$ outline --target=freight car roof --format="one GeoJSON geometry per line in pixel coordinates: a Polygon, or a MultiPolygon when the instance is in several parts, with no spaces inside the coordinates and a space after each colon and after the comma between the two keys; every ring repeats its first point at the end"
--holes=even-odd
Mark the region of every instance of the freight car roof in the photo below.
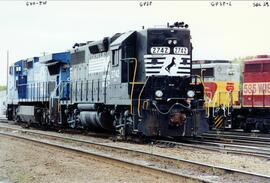
{"type": "Polygon", "coordinates": [[[256,57],[245,61],[245,64],[251,64],[266,63],[270,63],[270,55],[260,55],[256,56],[256,57]]]}

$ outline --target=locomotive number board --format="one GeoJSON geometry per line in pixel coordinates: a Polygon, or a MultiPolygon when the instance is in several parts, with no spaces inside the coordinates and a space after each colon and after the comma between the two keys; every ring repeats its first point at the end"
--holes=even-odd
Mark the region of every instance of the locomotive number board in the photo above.
{"type": "Polygon", "coordinates": [[[152,54],[169,54],[170,52],[170,48],[168,47],[151,47],[151,50],[150,50],[152,54]]]}
{"type": "MultiPolygon", "coordinates": [[[[151,50],[151,54],[170,54],[171,50],[169,47],[151,47],[150,52],[151,50]]],[[[173,52],[174,54],[183,55],[187,55],[188,53],[188,48],[186,47],[175,47],[173,48],[173,52]]]]}
{"type": "Polygon", "coordinates": [[[270,95],[270,82],[259,82],[257,83],[243,83],[243,95],[270,95]]]}
{"type": "Polygon", "coordinates": [[[174,47],[174,54],[179,54],[184,55],[188,54],[188,48],[186,47],[174,47]]]}

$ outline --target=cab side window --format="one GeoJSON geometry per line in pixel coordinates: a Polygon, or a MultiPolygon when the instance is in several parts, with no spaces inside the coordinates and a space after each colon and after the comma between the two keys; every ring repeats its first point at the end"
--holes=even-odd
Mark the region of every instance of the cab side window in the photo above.
{"type": "Polygon", "coordinates": [[[112,66],[118,66],[119,65],[120,55],[120,51],[118,50],[113,50],[112,55],[112,66]]]}

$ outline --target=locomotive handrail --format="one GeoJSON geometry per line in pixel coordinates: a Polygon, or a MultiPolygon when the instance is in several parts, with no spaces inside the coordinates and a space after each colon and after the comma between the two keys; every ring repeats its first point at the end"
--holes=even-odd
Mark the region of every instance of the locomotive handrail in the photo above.
{"type": "MultiPolygon", "coordinates": [[[[226,112],[226,101],[228,101],[230,100],[228,100],[229,98],[228,92],[222,92],[220,93],[225,93],[226,94],[225,103],[225,107],[222,103],[221,109],[223,110],[223,116],[226,117],[227,117],[226,112]]],[[[228,103],[228,109],[229,107],[229,102],[228,103]]],[[[219,100],[220,101],[220,97],[219,100]]],[[[222,102],[218,102],[220,103],[222,102]]]]}
{"type": "Polygon", "coordinates": [[[236,93],[238,94],[239,93],[235,91],[235,92],[230,91],[229,94],[231,97],[228,99],[230,99],[228,103],[228,116],[232,115],[231,114],[230,109],[230,107],[233,107],[233,100],[234,102],[233,97],[234,97],[233,94],[236,93]]]}
{"type": "MultiPolygon", "coordinates": [[[[220,100],[221,96],[219,95],[224,93],[225,95],[226,93],[226,97],[224,103],[225,104],[224,108],[220,108],[223,110],[223,116],[226,117],[231,115],[230,111],[230,107],[234,106],[233,105],[233,95],[234,93],[238,93],[239,92],[225,91],[220,91],[222,92],[218,92],[218,97],[219,99],[220,100]],[[227,116],[226,114],[227,111],[227,116]]],[[[219,105],[221,106],[220,102],[221,103],[220,101],[219,101],[219,105]]]]}
{"type": "MultiPolygon", "coordinates": [[[[52,100],[56,95],[57,90],[60,86],[62,82],[62,80],[60,80],[58,84],[53,91],[50,97],[50,103],[52,104],[50,104],[53,108],[53,104],[52,100]]],[[[60,94],[61,94],[59,91],[58,102],[58,113],[60,110],[60,104],[59,106],[60,100],[60,94]]]]}
{"type": "Polygon", "coordinates": [[[164,114],[162,115],[166,115],[170,113],[170,112],[173,108],[173,107],[178,105],[185,108],[186,109],[190,109],[191,105],[192,104],[188,104],[188,106],[186,106],[180,103],[176,103],[171,106],[167,112],[162,112],[155,103],[152,103],[159,113],[164,114]]]}
{"type": "MultiPolygon", "coordinates": [[[[204,90],[204,93],[210,93],[211,96],[206,98],[209,98],[207,102],[207,114],[206,118],[209,118],[210,116],[210,104],[213,100],[212,101],[213,96],[212,92],[205,92],[204,90]]],[[[203,86],[204,89],[205,87],[204,81],[202,77],[203,76],[197,75],[191,75],[192,80],[194,76],[195,80],[197,78],[199,78],[201,82],[201,83],[203,86]]]]}
{"type": "Polygon", "coordinates": [[[58,84],[58,86],[57,84],[51,95],[51,98],[55,97],[56,95],[57,90],[60,86],[62,82],[62,80],[61,79],[59,83],[58,84]]]}
{"type": "MultiPolygon", "coordinates": [[[[140,104],[141,96],[148,81],[149,77],[146,77],[146,81],[145,81],[143,86],[139,94],[138,99],[137,112],[139,117],[142,117],[140,113],[140,104]]],[[[199,78],[202,84],[204,82],[202,81],[200,76],[198,75],[192,75],[190,76],[192,80],[195,76],[195,78],[199,78]]],[[[166,100],[168,101],[172,99],[173,98],[169,98],[169,99],[166,100]]],[[[157,106],[155,106],[157,109],[159,112],[159,108],[158,110],[157,106]]],[[[161,110],[160,113],[162,114],[161,110]]],[[[178,99],[180,99],[179,97],[178,99]]]]}
{"type": "Polygon", "coordinates": [[[226,94],[228,94],[228,101],[227,112],[227,116],[230,116],[230,112],[229,110],[231,106],[232,101],[231,103],[232,99],[233,95],[232,96],[232,91],[228,91],[230,92],[226,94]]]}
{"type": "Polygon", "coordinates": [[[195,80],[197,78],[199,78],[203,86],[204,87],[205,87],[204,82],[201,76],[199,75],[191,75],[191,79],[193,79],[194,76],[195,80]]]}
{"type": "Polygon", "coordinates": [[[21,84],[17,84],[18,87],[22,86],[26,86],[26,95],[28,95],[24,98],[22,98],[18,97],[17,101],[31,101],[36,100],[40,101],[40,100],[44,101],[44,98],[49,99],[49,96],[48,91],[47,91],[49,86],[48,85],[49,82],[53,82],[53,80],[49,80],[46,82],[30,82],[21,84]]]}
{"type": "Polygon", "coordinates": [[[215,112],[215,107],[217,102],[217,98],[221,97],[220,96],[218,91],[217,94],[218,97],[213,97],[214,99],[212,110],[212,115],[214,119],[216,117],[215,112]]]}
{"type": "MultiPolygon", "coordinates": [[[[218,97],[217,97],[219,101],[218,103],[219,107],[219,108],[223,110],[223,116],[226,117],[227,117],[226,114],[226,102],[225,105],[225,107],[222,103],[221,105],[220,98],[221,98],[220,94],[225,93],[226,95],[226,97],[225,102],[227,101],[227,96],[228,92],[218,92],[217,95],[218,93],[218,97]]],[[[215,107],[213,107],[213,117],[216,117],[216,114],[215,116],[214,111],[215,107]]]]}
{"type": "Polygon", "coordinates": [[[137,58],[133,57],[129,57],[131,58],[120,59],[124,61],[125,60],[134,60],[135,62],[135,66],[133,74],[133,78],[131,90],[130,99],[130,114],[134,113],[133,112],[133,104],[132,106],[133,95],[135,82],[137,69],[137,65],[138,63],[137,58]]]}
{"type": "MultiPolygon", "coordinates": [[[[104,81],[104,103],[106,103],[106,98],[107,92],[106,94],[107,90],[107,80],[109,68],[111,61],[110,59],[107,65],[106,73],[104,81]]],[[[87,82],[87,88],[88,86],[88,80],[87,82]]]]}
{"type": "Polygon", "coordinates": [[[212,92],[207,92],[205,93],[210,93],[211,96],[210,97],[206,97],[208,98],[207,105],[207,116],[205,117],[209,118],[210,116],[210,103],[212,102],[212,98],[213,96],[212,92]]]}
{"type": "Polygon", "coordinates": [[[60,100],[62,97],[63,95],[64,97],[63,90],[64,92],[64,87],[66,87],[70,81],[69,80],[67,81],[60,81],[64,84],[63,85],[60,89],[58,99],[58,112],[60,112],[60,100]]]}
{"type": "Polygon", "coordinates": [[[141,96],[147,83],[149,79],[149,77],[147,77],[145,82],[139,94],[138,99],[138,104],[137,109],[138,115],[141,119],[140,108],[140,104],[141,96]]]}
{"type": "Polygon", "coordinates": [[[227,117],[226,112],[226,105],[224,106],[223,104],[221,107],[223,111],[223,116],[226,118],[227,117]]]}

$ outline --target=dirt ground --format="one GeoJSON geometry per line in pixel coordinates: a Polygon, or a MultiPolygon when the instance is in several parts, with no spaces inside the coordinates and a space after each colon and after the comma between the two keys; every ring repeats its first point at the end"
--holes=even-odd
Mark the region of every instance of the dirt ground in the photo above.
{"type": "MultiPolygon", "coordinates": [[[[58,135],[62,136],[71,137],[78,139],[87,140],[95,142],[102,143],[109,145],[124,147],[140,150],[153,153],[165,155],[188,160],[201,162],[202,163],[208,163],[214,165],[221,166],[243,170],[245,171],[258,173],[266,175],[270,175],[270,159],[264,158],[255,157],[246,155],[236,155],[219,152],[212,151],[186,147],[172,148],[162,148],[155,146],[139,144],[128,143],[122,142],[113,142],[112,140],[93,137],[89,136],[74,134],[75,135],[64,133],[59,133],[46,131],[46,133],[50,133],[54,135],[58,135]]],[[[1,123],[1,126],[4,126],[21,129],[19,126],[1,123]]],[[[1,169],[1,163],[0,166],[1,169]]],[[[35,130],[38,131],[40,130],[35,130]]]]}
{"type": "MultiPolygon", "coordinates": [[[[41,158],[42,162],[38,167],[44,164],[47,169],[46,178],[42,178],[42,176],[36,176],[40,173],[36,169],[29,171],[30,177],[35,177],[25,182],[33,181],[31,182],[56,182],[59,180],[50,178],[50,176],[54,177],[59,175],[63,175],[60,182],[81,182],[154,182],[175,182],[166,178],[154,175],[146,175],[137,171],[136,175],[127,170],[123,172],[124,168],[120,167],[116,168],[112,165],[106,168],[104,161],[103,164],[94,160],[88,163],[92,166],[91,167],[85,165],[84,161],[85,157],[76,157],[76,155],[67,155],[68,157],[61,155],[55,155],[56,157],[60,157],[65,159],[57,159],[55,160],[60,161],[61,165],[66,162],[74,159],[75,165],[70,166],[66,166],[67,170],[61,166],[57,166],[61,168],[59,168],[46,165],[48,160],[50,160],[52,152],[54,152],[54,154],[59,151],[42,148],[48,151],[41,150],[31,151],[25,152],[23,157],[27,154],[33,154],[29,157],[34,157],[36,158],[40,151],[42,152],[41,158]],[[84,163],[82,166],[74,166],[80,162],[84,163]],[[74,176],[81,179],[78,181],[72,176],[74,176]],[[68,179],[66,173],[71,172],[67,175],[71,175],[68,179]],[[50,158],[46,159],[47,154],[49,154],[50,158]],[[104,172],[110,172],[107,176],[104,172]],[[97,170],[101,170],[97,172],[92,170],[97,170]],[[62,174],[61,170],[66,172],[62,174]],[[117,178],[121,176],[121,180],[117,178]],[[120,175],[126,175],[123,177],[120,175]],[[110,177],[107,180],[106,177],[110,177]],[[55,173],[60,171],[60,173],[55,173]]],[[[270,161],[266,158],[261,158],[245,155],[236,155],[200,149],[201,148],[191,148],[183,146],[178,148],[158,147],[160,146],[145,144],[136,144],[116,141],[115,142],[107,138],[106,139],[76,134],[59,133],[46,131],[46,133],[50,133],[54,135],[64,136],[79,139],[92,141],[109,145],[117,146],[134,149],[156,154],[166,155],[171,157],[212,164],[213,165],[222,166],[266,175],[270,175],[270,161]]],[[[1,163],[7,161],[4,159],[10,159],[7,156],[3,157],[1,144],[2,144],[0,135],[0,181],[6,177],[13,177],[13,181],[18,179],[14,179],[14,176],[9,173],[9,176],[1,172],[3,172],[1,163]]],[[[20,128],[13,125],[12,128],[20,128]]],[[[5,151],[12,151],[13,150],[11,149],[5,151]]],[[[17,133],[16,129],[13,133],[17,133]]],[[[45,168],[41,168],[42,172],[45,168]]],[[[10,126],[7,123],[6,126],[10,126]]],[[[62,154],[66,154],[63,151],[62,154]]],[[[21,147],[19,146],[15,148],[21,147]]]]}
{"type": "Polygon", "coordinates": [[[55,183],[81,183],[110,182],[114,183],[134,182],[152,182],[176,182],[169,177],[162,177],[159,175],[151,174],[130,169],[113,164],[109,164],[96,159],[84,156],[71,152],[55,148],[15,139],[10,137],[0,136],[0,183],[55,183]]]}

